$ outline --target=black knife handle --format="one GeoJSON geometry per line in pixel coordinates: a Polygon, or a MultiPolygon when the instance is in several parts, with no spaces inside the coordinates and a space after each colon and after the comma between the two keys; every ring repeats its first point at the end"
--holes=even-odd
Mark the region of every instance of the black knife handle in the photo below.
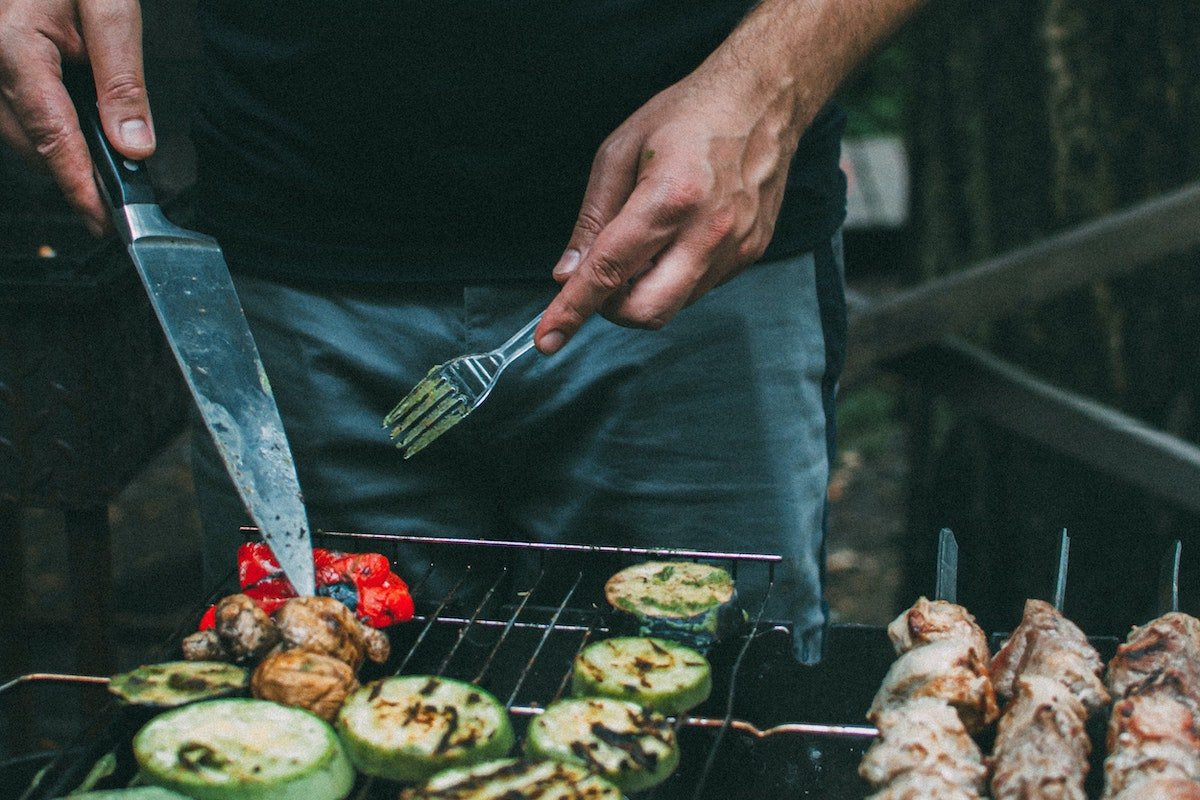
{"type": "Polygon", "coordinates": [[[117,210],[127,205],[156,203],[155,194],[144,162],[126,158],[113,148],[107,139],[99,117],[94,80],[90,67],[76,64],[63,64],[64,81],[75,105],[80,124],[94,164],[97,181],[111,208],[117,210]]]}

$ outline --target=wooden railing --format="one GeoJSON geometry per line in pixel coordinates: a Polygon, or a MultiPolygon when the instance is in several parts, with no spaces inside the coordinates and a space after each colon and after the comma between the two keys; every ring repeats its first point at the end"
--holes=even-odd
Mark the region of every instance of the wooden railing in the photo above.
{"type": "Polygon", "coordinates": [[[999,426],[1054,449],[1183,508],[1200,513],[1200,447],[1152,427],[1108,406],[1051,385],[953,335],[1036,305],[1074,289],[1142,267],[1159,259],[1200,249],[1200,182],[1173,192],[879,301],[850,292],[850,341],[843,386],[853,386],[881,370],[897,373],[951,397],[957,404],[999,426]]]}

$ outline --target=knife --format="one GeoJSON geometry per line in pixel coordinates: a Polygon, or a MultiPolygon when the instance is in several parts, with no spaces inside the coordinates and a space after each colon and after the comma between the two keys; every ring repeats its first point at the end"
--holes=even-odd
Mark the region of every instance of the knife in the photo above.
{"type": "Polygon", "coordinates": [[[310,529],[290,449],[269,383],[218,242],[212,237],[182,228],[167,220],[157,202],[144,163],[125,158],[109,144],[98,117],[93,77],[87,68],[63,68],[91,154],[100,191],[109,208],[115,228],[125,244],[206,427],[247,511],[298,594],[314,595],[315,585],[310,529]]]}

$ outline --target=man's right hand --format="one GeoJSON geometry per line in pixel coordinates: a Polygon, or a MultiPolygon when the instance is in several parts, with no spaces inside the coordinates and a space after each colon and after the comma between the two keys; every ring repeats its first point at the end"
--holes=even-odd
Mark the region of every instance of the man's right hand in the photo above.
{"type": "Polygon", "coordinates": [[[123,156],[143,160],[155,150],[155,140],[143,74],[139,0],[0,0],[0,135],[23,157],[50,172],[71,205],[82,215],[93,234],[101,235],[108,227],[108,215],[95,184],[90,156],[73,106],[62,80],[63,61],[90,61],[95,79],[100,118],[109,141],[123,156]]]}

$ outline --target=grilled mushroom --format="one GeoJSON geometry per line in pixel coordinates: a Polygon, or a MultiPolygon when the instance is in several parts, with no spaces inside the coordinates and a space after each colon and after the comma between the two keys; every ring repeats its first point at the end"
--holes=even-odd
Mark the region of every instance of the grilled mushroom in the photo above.
{"type": "Polygon", "coordinates": [[[280,650],[300,650],[327,655],[347,663],[356,671],[367,656],[379,663],[387,659],[389,647],[386,635],[360,622],[342,602],[330,597],[313,596],[294,598],[286,602],[275,614],[275,622],[281,637],[280,650]]]}
{"type": "Polygon", "coordinates": [[[359,687],[353,668],[345,662],[328,655],[300,650],[273,652],[256,668],[251,678],[251,691],[255,697],[306,709],[331,722],[348,694],[359,687]]]}

